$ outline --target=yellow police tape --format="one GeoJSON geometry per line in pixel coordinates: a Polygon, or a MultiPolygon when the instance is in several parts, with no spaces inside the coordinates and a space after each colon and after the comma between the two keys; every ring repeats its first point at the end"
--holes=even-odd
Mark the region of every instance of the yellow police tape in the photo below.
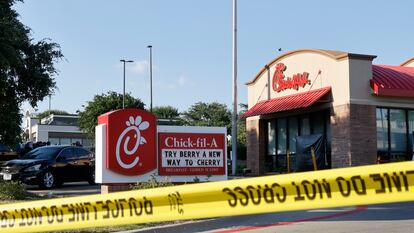
{"type": "Polygon", "coordinates": [[[343,206],[408,201],[414,201],[414,161],[379,165],[375,165],[282,175],[277,175],[253,178],[167,187],[163,188],[113,193],[104,195],[93,195],[8,204],[0,206],[0,232],[26,232],[45,231],[140,223],[239,215],[343,206]]]}

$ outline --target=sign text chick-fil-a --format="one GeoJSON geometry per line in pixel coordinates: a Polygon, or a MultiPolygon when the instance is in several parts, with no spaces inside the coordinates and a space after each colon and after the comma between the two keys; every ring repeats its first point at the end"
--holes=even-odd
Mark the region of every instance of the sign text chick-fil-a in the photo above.
{"type": "Polygon", "coordinates": [[[298,90],[300,86],[301,87],[305,87],[306,85],[311,83],[312,82],[308,79],[309,75],[310,74],[306,72],[294,74],[292,78],[288,77],[286,78],[284,74],[285,69],[286,70],[287,66],[282,63],[278,63],[276,66],[276,69],[273,76],[272,83],[272,87],[274,91],[279,92],[280,92],[287,89],[293,89],[298,90]]]}

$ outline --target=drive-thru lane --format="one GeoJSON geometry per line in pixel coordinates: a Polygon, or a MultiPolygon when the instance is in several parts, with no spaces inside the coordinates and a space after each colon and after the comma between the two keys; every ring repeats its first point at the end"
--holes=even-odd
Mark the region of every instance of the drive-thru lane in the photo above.
{"type": "MultiPolygon", "coordinates": [[[[176,224],[160,223],[153,224],[158,227],[144,229],[130,232],[211,232],[219,233],[242,232],[267,232],[290,233],[294,232],[303,233],[322,231],[326,233],[353,232],[366,232],[370,233],[387,232],[394,232],[399,233],[412,232],[414,225],[414,202],[407,202],[403,203],[397,203],[377,205],[348,207],[287,212],[218,218],[204,220],[184,221],[176,224]]],[[[63,197],[93,194],[100,193],[100,185],[90,185],[86,182],[76,182],[74,183],[65,183],[63,187],[47,190],[40,189],[36,186],[27,186],[29,192],[45,196],[63,197]]]]}
{"type": "Polygon", "coordinates": [[[220,233],[243,232],[258,232],[297,233],[322,232],[326,233],[359,232],[369,233],[388,232],[401,233],[412,232],[414,227],[414,202],[407,202],[405,203],[397,203],[377,205],[324,209],[320,209],[304,211],[297,211],[268,214],[263,214],[211,219],[200,221],[186,222],[164,226],[149,228],[131,232],[159,233],[170,232],[209,232],[220,233]]]}

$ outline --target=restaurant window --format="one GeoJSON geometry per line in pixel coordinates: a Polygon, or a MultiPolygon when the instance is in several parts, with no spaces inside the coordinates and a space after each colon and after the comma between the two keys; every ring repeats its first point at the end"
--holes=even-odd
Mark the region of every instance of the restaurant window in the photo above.
{"type": "Polygon", "coordinates": [[[330,168],[331,168],[331,150],[332,134],[330,122],[330,117],[329,112],[326,112],[325,117],[325,128],[326,134],[325,132],[326,138],[326,157],[327,167],[330,168]]]}
{"type": "Polygon", "coordinates": [[[70,145],[71,143],[71,139],[69,138],[60,138],[60,145],[70,145]]]}
{"type": "Polygon", "coordinates": [[[59,145],[60,144],[59,139],[60,138],[49,138],[49,140],[48,140],[50,143],[50,145],[59,145]]]}
{"type": "Polygon", "coordinates": [[[301,116],[300,129],[300,135],[310,135],[311,131],[310,130],[310,126],[309,117],[307,116],[303,116],[302,118],[301,116]]]}
{"type": "Polygon", "coordinates": [[[87,139],[82,139],[82,146],[85,147],[93,147],[94,143],[94,140],[92,139],[85,138],[87,139]]]}
{"type": "Polygon", "coordinates": [[[413,141],[414,137],[414,111],[408,111],[408,129],[409,137],[408,135],[409,143],[409,150],[410,150],[414,151],[413,141]]]}
{"type": "Polygon", "coordinates": [[[294,153],[296,153],[296,138],[299,134],[298,129],[298,119],[295,117],[291,117],[293,118],[289,118],[289,122],[288,123],[289,127],[288,131],[289,131],[288,135],[289,139],[289,152],[294,153]]]}
{"type": "Polygon", "coordinates": [[[379,159],[381,161],[400,161],[404,160],[411,159],[411,147],[412,143],[410,138],[412,133],[414,117],[413,114],[414,111],[410,110],[401,109],[385,108],[377,108],[376,113],[377,137],[377,147],[379,159]]]}
{"type": "Polygon", "coordinates": [[[294,168],[297,150],[296,147],[296,137],[302,135],[309,135],[313,133],[320,133],[326,136],[326,133],[329,122],[327,122],[328,116],[327,118],[328,111],[322,111],[313,114],[309,118],[309,114],[275,119],[270,120],[266,123],[267,129],[267,145],[266,168],[266,172],[286,172],[287,166],[287,154],[289,151],[291,168],[292,170],[294,168]]]}
{"type": "Polygon", "coordinates": [[[407,138],[406,131],[407,133],[405,110],[399,109],[390,109],[390,138],[391,152],[405,152],[407,148],[407,138]]]}
{"type": "Polygon", "coordinates": [[[287,123],[286,118],[281,118],[277,120],[277,154],[286,154],[287,145],[287,123]]]}
{"type": "Polygon", "coordinates": [[[269,121],[268,124],[268,154],[271,155],[276,155],[276,134],[275,130],[276,126],[275,125],[275,121],[269,121]]]}
{"type": "Polygon", "coordinates": [[[71,138],[71,144],[74,145],[72,144],[77,144],[82,145],[82,139],[80,138],[71,138]]]}
{"type": "Polygon", "coordinates": [[[324,134],[324,126],[325,122],[324,118],[324,114],[320,113],[318,114],[314,114],[312,119],[313,133],[314,134],[324,134]]]}
{"type": "Polygon", "coordinates": [[[377,150],[380,152],[384,152],[388,151],[388,109],[381,108],[377,108],[376,111],[376,115],[377,135],[377,150]]]}

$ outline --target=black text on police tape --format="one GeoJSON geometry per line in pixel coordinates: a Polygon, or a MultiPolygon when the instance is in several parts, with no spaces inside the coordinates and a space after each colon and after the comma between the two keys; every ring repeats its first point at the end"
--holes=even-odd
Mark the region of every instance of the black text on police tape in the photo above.
{"type": "Polygon", "coordinates": [[[319,199],[328,199],[332,198],[332,193],[333,187],[337,188],[341,196],[345,198],[354,195],[362,196],[367,194],[367,183],[368,181],[374,184],[372,188],[376,194],[399,192],[409,192],[408,175],[414,175],[414,170],[402,172],[380,173],[369,174],[365,179],[358,175],[347,178],[340,176],[328,182],[326,179],[302,180],[298,182],[293,182],[284,185],[277,183],[258,185],[249,185],[245,187],[237,186],[233,188],[226,187],[221,190],[228,196],[228,205],[231,207],[244,206],[248,206],[250,203],[254,205],[266,204],[283,203],[289,198],[287,190],[293,187],[294,193],[292,196],[295,202],[319,199]]]}
{"type": "Polygon", "coordinates": [[[153,215],[153,202],[145,197],[141,198],[132,198],[126,199],[124,198],[92,202],[82,202],[58,205],[45,206],[30,208],[25,208],[10,210],[4,210],[0,212],[0,227],[3,228],[24,227],[29,227],[37,225],[52,224],[60,224],[64,222],[83,222],[91,220],[112,219],[120,218],[125,216],[134,217],[132,216],[153,215]]]}

